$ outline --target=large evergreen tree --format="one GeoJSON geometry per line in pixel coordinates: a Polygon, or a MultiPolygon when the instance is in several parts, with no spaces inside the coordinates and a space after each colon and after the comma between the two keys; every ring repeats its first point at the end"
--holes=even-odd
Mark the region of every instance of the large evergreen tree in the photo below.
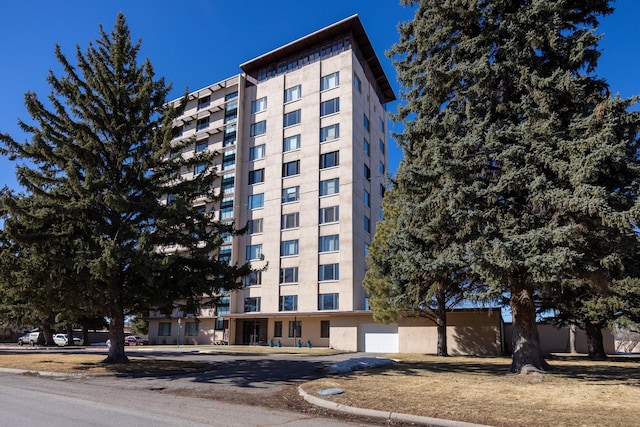
{"type": "Polygon", "coordinates": [[[182,301],[184,312],[194,312],[203,294],[215,295],[240,286],[240,278],[249,272],[248,265],[232,265],[215,257],[224,233],[237,233],[234,225],[215,222],[208,213],[192,208],[194,199],[204,197],[214,202],[221,197],[215,189],[216,171],[211,167],[189,180],[180,179],[180,171],[193,170],[195,164],[212,164],[213,154],[205,152],[185,159],[178,154],[193,142],[172,145],[173,123],[177,110],[165,104],[170,88],[162,78],[156,80],[151,62],[137,63],[140,42],[133,44],[124,16],[120,13],[111,34],[100,29],[100,37],[83,52],[77,47],[75,67],[70,63],[57,45],[55,53],[65,72],[61,78],[50,72],[48,79],[52,89],[47,106],[33,93],[27,93],[24,100],[34,123],[20,122],[22,129],[33,136],[28,142],[18,142],[8,135],[2,135],[3,152],[22,161],[16,174],[27,195],[6,191],[2,200],[7,213],[4,219],[11,243],[27,249],[34,239],[55,241],[54,231],[63,233],[65,249],[72,250],[64,263],[48,252],[44,254],[50,269],[69,273],[59,284],[82,293],[89,309],[109,318],[111,347],[106,362],[125,362],[124,327],[126,316],[153,308],[170,311],[175,301],[182,301]],[[52,229],[43,228],[39,219],[29,215],[20,199],[36,195],[59,226],[52,229]],[[82,277],[82,284],[72,279],[82,277]]]}
{"type": "MultiPolygon", "coordinates": [[[[536,311],[542,291],[558,290],[578,277],[587,280],[600,263],[627,260],[630,256],[611,256],[618,251],[636,251],[628,246],[596,252],[588,245],[594,233],[619,239],[619,235],[632,235],[638,191],[637,144],[637,115],[627,112],[630,101],[611,98],[606,82],[594,75],[598,53],[597,18],[612,12],[609,1],[481,0],[401,1],[406,5],[417,5],[415,19],[400,26],[400,40],[392,49],[405,101],[395,118],[405,125],[397,139],[403,149],[412,187],[429,189],[422,197],[446,202],[450,227],[458,231],[440,250],[464,247],[464,264],[488,286],[491,294],[503,293],[508,296],[513,319],[513,354],[511,370],[519,373],[527,364],[540,369],[546,368],[536,326],[536,311]]],[[[409,208],[421,209],[424,216],[441,215],[437,210],[420,208],[415,197],[406,201],[409,208]]]]}

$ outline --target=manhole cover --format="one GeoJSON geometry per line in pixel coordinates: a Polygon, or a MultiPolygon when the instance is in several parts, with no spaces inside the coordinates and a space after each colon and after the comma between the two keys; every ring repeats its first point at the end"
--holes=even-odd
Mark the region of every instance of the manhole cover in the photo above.
{"type": "Polygon", "coordinates": [[[318,394],[323,396],[340,394],[344,393],[344,390],[339,388],[330,388],[326,389],[323,389],[319,391],[318,390],[318,394]]]}

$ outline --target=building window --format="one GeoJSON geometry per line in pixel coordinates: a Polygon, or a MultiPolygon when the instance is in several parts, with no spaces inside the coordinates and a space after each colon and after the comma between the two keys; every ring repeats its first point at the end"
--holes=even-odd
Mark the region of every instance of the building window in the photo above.
{"type": "Polygon", "coordinates": [[[235,161],[236,155],[235,151],[228,151],[223,154],[222,165],[222,170],[225,170],[230,169],[235,167],[235,161]]]}
{"type": "Polygon", "coordinates": [[[318,294],[318,310],[339,310],[339,293],[329,293],[327,294],[318,294]]]}
{"type": "Polygon", "coordinates": [[[237,144],[236,143],[237,137],[237,127],[233,126],[226,129],[225,128],[224,134],[223,147],[224,147],[237,144]]]}
{"type": "Polygon", "coordinates": [[[362,91],[362,82],[360,78],[354,73],[354,85],[358,91],[359,92],[361,93],[362,91]]]}
{"type": "Polygon", "coordinates": [[[251,185],[264,182],[264,168],[260,168],[262,169],[258,169],[250,171],[249,170],[249,175],[248,177],[249,181],[249,185],[251,185]]]}
{"type": "MultiPolygon", "coordinates": [[[[238,104],[237,100],[232,102],[228,102],[225,108],[225,112],[224,123],[236,122],[237,118],[238,104]]],[[[236,99],[238,94],[239,93],[235,92],[225,96],[225,101],[228,101],[236,99]]]]}
{"type": "Polygon", "coordinates": [[[299,124],[301,121],[301,111],[300,109],[287,113],[285,113],[283,119],[283,127],[287,127],[299,124]]]}
{"type": "Polygon", "coordinates": [[[300,195],[300,193],[299,186],[293,186],[295,187],[291,187],[282,189],[282,203],[287,203],[299,201],[300,195]]]}
{"type": "Polygon", "coordinates": [[[339,206],[330,206],[332,207],[321,208],[319,212],[319,224],[335,222],[339,221],[339,206]]]}
{"type": "Polygon", "coordinates": [[[225,263],[229,263],[231,260],[232,252],[232,248],[229,246],[224,246],[219,249],[218,258],[219,261],[225,263]]]}
{"type": "Polygon", "coordinates": [[[224,319],[225,318],[218,317],[215,320],[214,329],[217,330],[222,330],[226,329],[225,327],[225,323],[229,322],[224,319]]]}
{"type": "Polygon", "coordinates": [[[333,252],[339,250],[339,235],[335,234],[337,235],[321,236],[319,238],[319,252],[333,252]]]}
{"type": "Polygon", "coordinates": [[[251,124],[250,131],[250,137],[254,137],[265,134],[266,132],[266,120],[265,120],[251,124]]]}
{"type": "MultiPolygon", "coordinates": [[[[384,133],[385,131],[385,124],[383,119],[381,118],[379,118],[379,127],[380,131],[384,133]]],[[[384,150],[382,147],[381,151],[384,152],[384,150]]]]}
{"type": "Polygon", "coordinates": [[[274,337],[280,338],[281,336],[282,338],[282,321],[275,321],[274,324],[274,337]]]}
{"type": "Polygon", "coordinates": [[[382,221],[384,220],[384,214],[383,207],[380,207],[379,212],[379,220],[382,221]]]}
{"type": "Polygon", "coordinates": [[[381,176],[383,176],[385,173],[385,166],[383,162],[380,162],[379,165],[379,171],[381,176]]]}
{"type": "Polygon", "coordinates": [[[204,162],[199,162],[201,163],[197,163],[194,167],[194,173],[195,175],[199,175],[200,174],[206,170],[207,164],[204,162]]]}
{"type": "Polygon", "coordinates": [[[370,156],[370,145],[369,141],[365,138],[363,144],[364,142],[364,153],[368,156],[370,156]]]}
{"type": "Polygon", "coordinates": [[[385,192],[386,190],[383,184],[380,184],[380,196],[383,197],[384,197],[385,192]]]}
{"type": "Polygon", "coordinates": [[[207,118],[198,119],[196,128],[198,132],[199,131],[205,129],[209,126],[209,117],[205,117],[207,118]]]}
{"type": "Polygon", "coordinates": [[[383,140],[381,138],[379,141],[379,148],[381,153],[384,154],[385,152],[385,144],[383,140]]]}
{"type": "Polygon", "coordinates": [[[171,323],[169,322],[160,322],[158,328],[158,336],[171,336],[171,323]]]}
{"type": "Polygon", "coordinates": [[[301,85],[297,85],[297,86],[292,87],[285,90],[284,95],[284,102],[286,103],[290,102],[295,101],[301,98],[301,85]]]}
{"type": "Polygon", "coordinates": [[[370,207],[370,193],[366,190],[364,190],[364,204],[366,207],[370,207]]]}
{"type": "Polygon", "coordinates": [[[228,197],[223,199],[220,206],[220,219],[222,220],[229,219],[233,217],[233,199],[232,197],[228,197]]]}
{"type": "Polygon", "coordinates": [[[226,296],[224,297],[220,297],[218,301],[215,306],[217,316],[230,313],[230,297],[226,296]]]}
{"type": "Polygon", "coordinates": [[[249,195],[248,200],[248,207],[250,210],[262,208],[264,207],[264,193],[261,193],[253,195],[249,195]]]}
{"type": "Polygon", "coordinates": [[[369,245],[370,244],[365,242],[364,245],[364,253],[365,259],[368,255],[369,245]]]}
{"type": "Polygon", "coordinates": [[[339,280],[339,266],[338,262],[333,264],[323,264],[319,265],[318,276],[318,281],[328,281],[339,280]]]}
{"type": "Polygon", "coordinates": [[[321,196],[326,196],[339,193],[339,178],[327,179],[329,180],[320,181],[320,187],[319,191],[321,196]]]}
{"type": "Polygon", "coordinates": [[[370,131],[370,124],[369,119],[365,113],[364,115],[363,122],[365,130],[368,131],[370,131]]]}
{"type": "Polygon", "coordinates": [[[233,174],[227,174],[223,176],[221,184],[223,194],[229,194],[234,192],[234,184],[235,178],[233,174]]]}
{"type": "Polygon", "coordinates": [[[324,142],[334,140],[339,138],[339,124],[335,124],[325,127],[321,128],[320,131],[320,143],[324,142]]]}
{"type": "Polygon", "coordinates": [[[286,268],[281,268],[280,271],[280,279],[279,283],[283,284],[292,283],[297,283],[298,281],[298,267],[290,267],[286,268]]]}
{"type": "Polygon", "coordinates": [[[199,153],[205,151],[208,147],[208,139],[204,139],[196,142],[195,151],[195,153],[199,153]]]}
{"type": "Polygon", "coordinates": [[[205,96],[207,97],[200,98],[198,102],[198,109],[200,109],[207,108],[210,104],[210,96],[205,96]]]}
{"type": "Polygon", "coordinates": [[[371,222],[369,217],[365,215],[364,218],[364,230],[368,233],[372,232],[371,231],[371,222]]]}
{"type": "Polygon", "coordinates": [[[287,137],[283,139],[283,152],[292,151],[300,149],[301,143],[300,145],[301,138],[299,134],[293,136],[287,137]]]}
{"type": "Polygon", "coordinates": [[[297,239],[293,239],[295,240],[289,240],[283,241],[281,242],[280,255],[283,256],[293,256],[298,254],[299,248],[299,243],[297,239]]]}
{"type": "Polygon", "coordinates": [[[297,295],[290,295],[286,296],[280,296],[279,301],[279,311],[297,311],[297,305],[298,299],[297,295]]]}
{"type": "Polygon", "coordinates": [[[320,90],[322,91],[334,88],[339,86],[339,72],[335,72],[335,73],[330,74],[321,78],[321,85],[320,90]]]}
{"type": "Polygon", "coordinates": [[[320,105],[320,115],[321,117],[339,112],[339,98],[335,98],[330,100],[322,102],[320,105]]]}
{"type": "Polygon", "coordinates": [[[248,233],[251,234],[258,234],[263,232],[263,218],[256,218],[258,219],[253,219],[248,222],[248,233]]]}
{"type": "Polygon", "coordinates": [[[261,297],[246,297],[244,300],[244,312],[259,312],[261,309],[261,297]]]}
{"type": "Polygon", "coordinates": [[[284,230],[284,229],[297,228],[299,227],[299,214],[297,211],[296,213],[292,213],[286,214],[281,215],[281,229],[284,230]]]}
{"type": "Polygon", "coordinates": [[[246,247],[246,260],[255,260],[262,259],[262,244],[257,244],[255,245],[250,245],[246,247]]]}
{"type": "Polygon", "coordinates": [[[288,337],[293,338],[300,338],[302,335],[302,321],[289,321],[289,328],[288,337]]]}
{"type": "Polygon", "coordinates": [[[371,177],[371,172],[369,167],[365,164],[364,167],[364,174],[363,172],[364,178],[368,181],[370,181],[371,177]]]}
{"type": "Polygon", "coordinates": [[[266,152],[265,143],[254,147],[250,147],[249,156],[249,160],[257,160],[261,159],[265,157],[266,152]]]}
{"type": "Polygon", "coordinates": [[[186,322],[185,325],[185,336],[194,337],[198,335],[198,322],[186,322]]]}
{"type": "Polygon", "coordinates": [[[328,168],[338,166],[339,164],[339,151],[332,151],[334,152],[325,153],[320,155],[320,163],[319,165],[320,169],[328,168]]]}
{"type": "Polygon", "coordinates": [[[297,160],[295,161],[288,162],[283,164],[282,176],[285,177],[294,176],[292,175],[297,175],[301,172],[299,166],[301,161],[297,160]]]}
{"type": "Polygon", "coordinates": [[[328,320],[321,320],[320,325],[321,326],[320,331],[320,338],[330,338],[330,321],[328,320]]]}
{"type": "Polygon", "coordinates": [[[262,271],[252,271],[246,276],[245,277],[245,286],[249,287],[254,286],[258,286],[262,284],[262,271]]]}
{"type": "Polygon", "coordinates": [[[251,108],[251,113],[253,114],[261,112],[266,110],[267,108],[267,97],[262,97],[262,98],[252,101],[251,108]]]}

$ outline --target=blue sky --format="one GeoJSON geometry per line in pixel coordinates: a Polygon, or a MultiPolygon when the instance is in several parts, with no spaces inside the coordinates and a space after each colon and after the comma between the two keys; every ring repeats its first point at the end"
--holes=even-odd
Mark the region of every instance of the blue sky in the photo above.
{"type": "MultiPolygon", "coordinates": [[[[0,132],[10,134],[19,141],[28,138],[17,127],[18,118],[31,121],[23,102],[25,91],[34,91],[43,100],[51,91],[45,80],[49,69],[60,70],[53,53],[56,42],[70,61],[74,64],[76,44],[84,49],[88,42],[98,38],[98,27],[101,23],[106,31],[111,31],[118,11],[125,14],[134,39],[142,39],[141,59],[147,56],[153,64],[157,75],[173,83],[172,98],[179,97],[187,86],[192,91],[240,73],[239,64],[296,39],[354,14],[359,15],[397,96],[399,92],[393,67],[384,54],[398,38],[397,23],[412,19],[411,9],[401,7],[398,0],[325,0],[321,2],[266,0],[259,1],[197,0],[170,1],[166,0],[67,0],[56,2],[45,0],[3,2],[0,10],[5,18],[0,29],[0,50],[4,65],[0,70],[0,132]]],[[[606,36],[600,45],[603,51],[596,74],[607,79],[613,91],[626,97],[640,93],[640,81],[637,77],[640,66],[640,0],[617,0],[614,14],[602,20],[599,32],[606,36]]],[[[0,186],[16,187],[15,164],[0,156],[0,186]]],[[[400,151],[390,143],[389,171],[394,172],[401,159],[400,151]]],[[[388,106],[389,111],[395,111],[398,106],[394,103],[388,106]]]]}

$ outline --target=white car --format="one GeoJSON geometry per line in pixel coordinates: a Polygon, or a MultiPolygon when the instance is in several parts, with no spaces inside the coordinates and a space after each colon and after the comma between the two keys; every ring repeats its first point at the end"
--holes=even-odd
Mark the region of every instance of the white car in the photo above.
{"type": "MultiPolygon", "coordinates": [[[[68,341],[67,334],[55,334],[53,337],[54,343],[59,346],[64,346],[68,345],[68,341]]],[[[74,336],[73,339],[74,345],[82,345],[84,341],[80,338],[74,336]]]]}

